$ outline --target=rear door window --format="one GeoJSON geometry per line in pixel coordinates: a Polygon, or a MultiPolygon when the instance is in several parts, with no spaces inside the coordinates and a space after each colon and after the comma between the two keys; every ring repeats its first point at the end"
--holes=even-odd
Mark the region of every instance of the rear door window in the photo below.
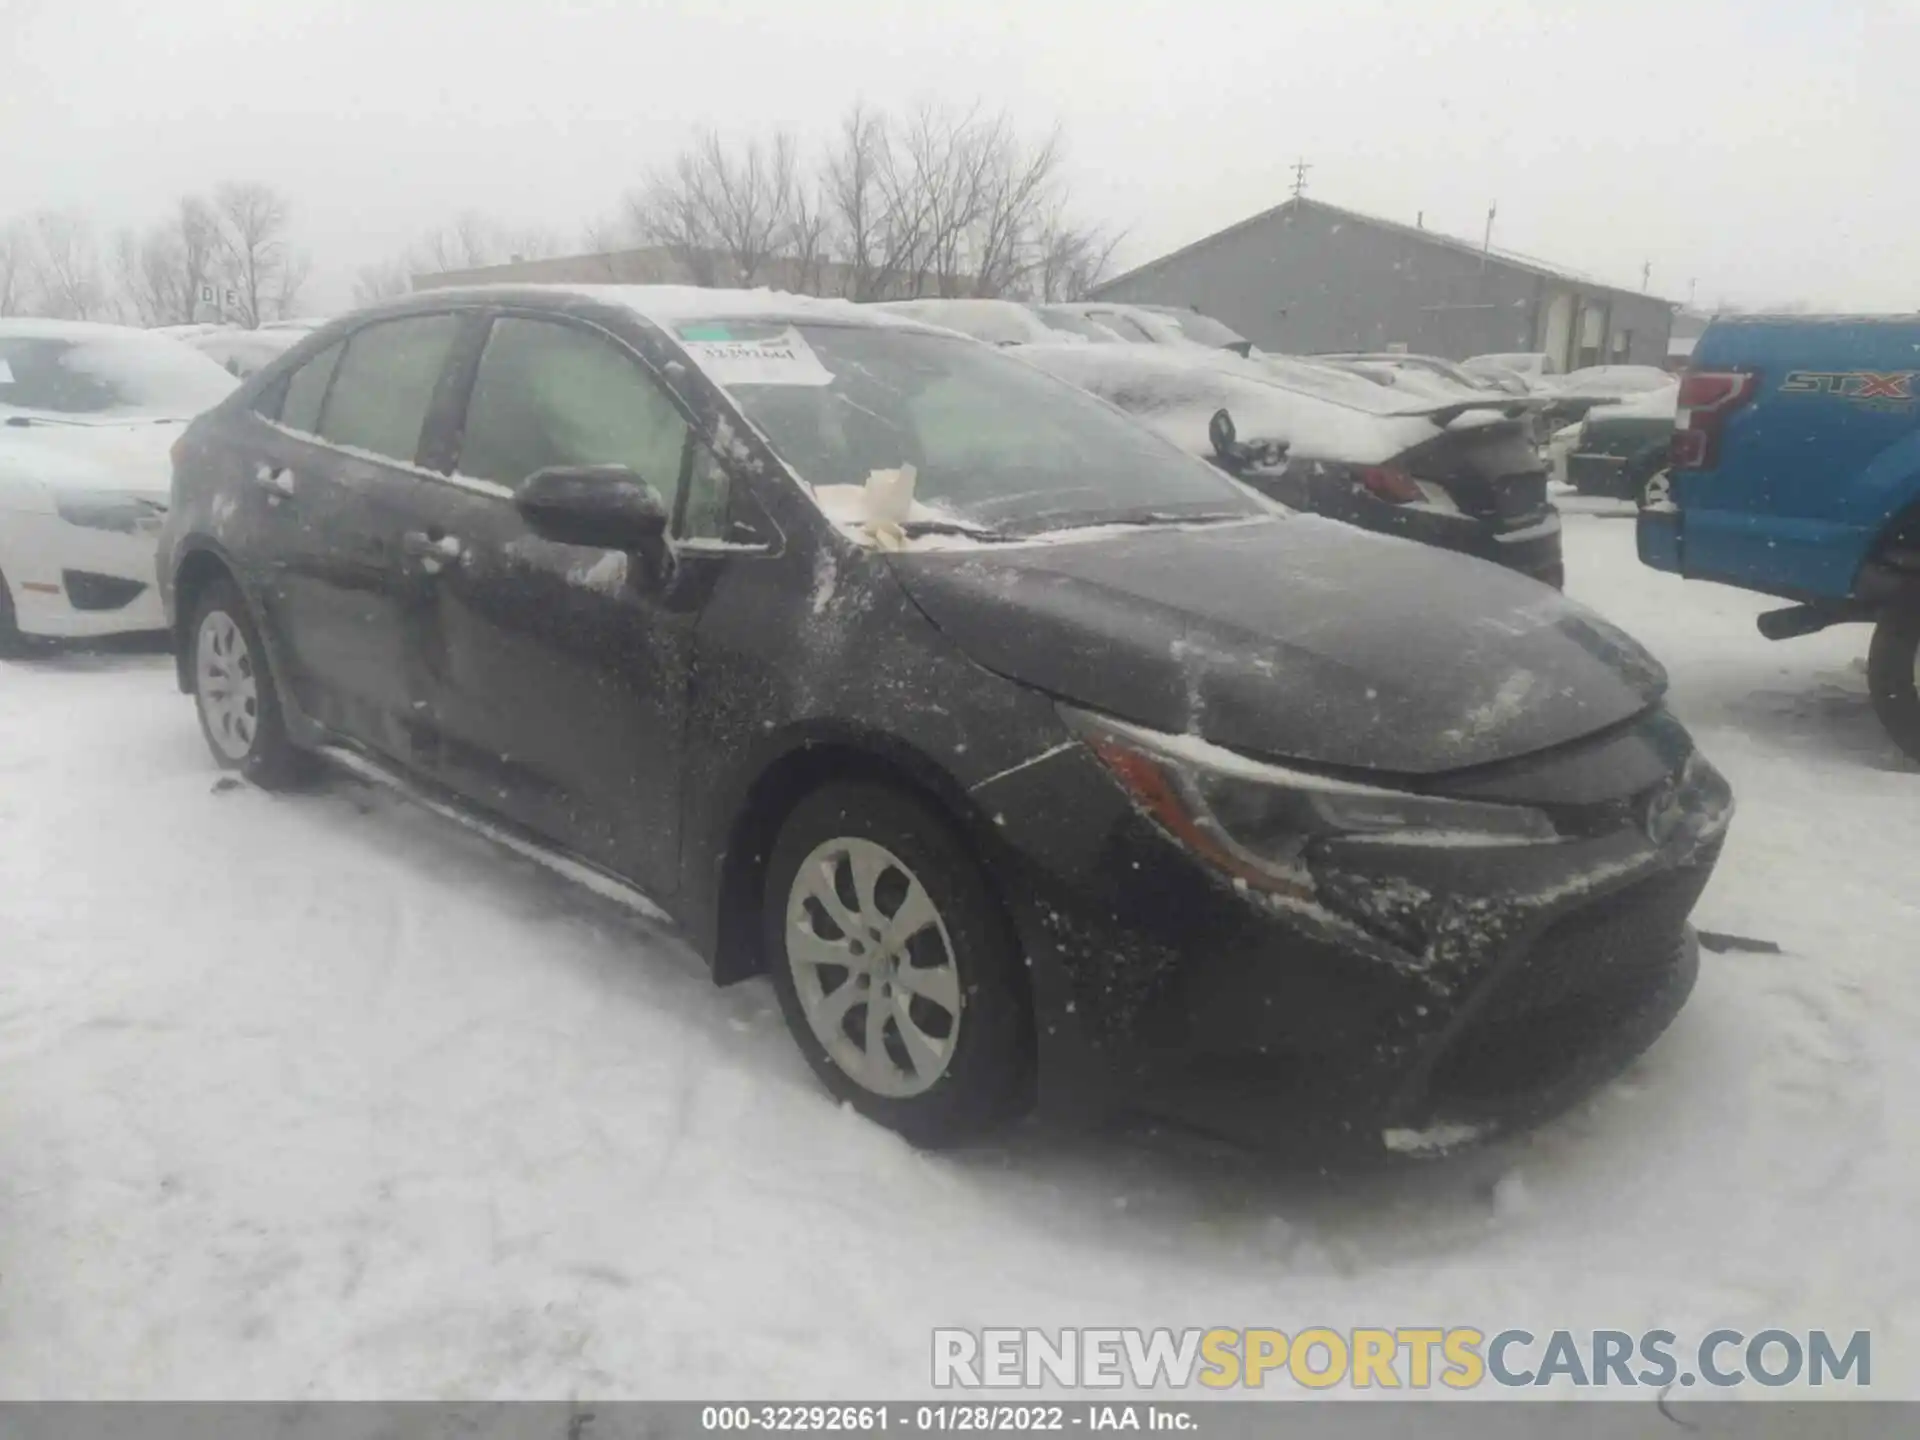
{"type": "Polygon", "coordinates": [[[317,433],[325,440],[410,464],[415,462],[426,417],[457,330],[458,318],[449,313],[376,322],[351,335],[325,399],[317,433]]]}
{"type": "Polygon", "coordinates": [[[298,369],[280,386],[262,399],[267,400],[277,392],[283,396],[276,413],[281,425],[309,434],[317,434],[322,403],[343,348],[342,344],[336,343],[314,357],[298,369]]]}

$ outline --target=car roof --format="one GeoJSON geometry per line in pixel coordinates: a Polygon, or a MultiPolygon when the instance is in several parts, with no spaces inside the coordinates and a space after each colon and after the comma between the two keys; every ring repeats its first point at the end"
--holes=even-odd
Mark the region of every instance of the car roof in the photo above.
{"type": "Polygon", "coordinates": [[[764,288],[734,289],[680,285],[606,285],[509,283],[425,289],[357,310],[337,320],[350,320],[381,313],[414,313],[452,303],[467,305],[490,303],[522,304],[564,310],[586,306],[625,311],[666,330],[688,321],[730,318],[912,329],[942,334],[939,328],[902,315],[843,299],[808,296],[764,288]]]}

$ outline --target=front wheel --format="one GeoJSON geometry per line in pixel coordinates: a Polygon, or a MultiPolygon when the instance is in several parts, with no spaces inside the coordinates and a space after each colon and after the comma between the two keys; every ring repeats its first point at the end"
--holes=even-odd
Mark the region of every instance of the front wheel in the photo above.
{"type": "Polygon", "coordinates": [[[763,917],[763,952],[790,1031],[814,1070],[833,1093],[867,1116],[925,1147],[952,1145],[986,1134],[1020,1114],[1030,1099],[1032,1027],[1020,951],[982,870],[950,823],[922,801],[901,791],[865,781],[828,783],[801,801],[780,831],[768,868],[763,917]]]}
{"type": "Polygon", "coordinates": [[[32,642],[19,628],[10,589],[4,573],[0,573],[0,659],[12,659],[23,658],[32,652],[32,642]]]}
{"type": "Polygon", "coordinates": [[[1874,628],[1868,656],[1868,680],[1875,712],[1893,741],[1909,756],[1920,761],[1920,604],[1909,601],[1905,607],[1885,613],[1874,628]]]}
{"type": "Polygon", "coordinates": [[[288,788],[310,776],[313,758],[293,745],[285,729],[281,707],[262,643],[243,598],[232,581],[219,580],[206,587],[192,619],[190,660],[196,706],[204,736],[217,762],[268,789],[288,788]]]}

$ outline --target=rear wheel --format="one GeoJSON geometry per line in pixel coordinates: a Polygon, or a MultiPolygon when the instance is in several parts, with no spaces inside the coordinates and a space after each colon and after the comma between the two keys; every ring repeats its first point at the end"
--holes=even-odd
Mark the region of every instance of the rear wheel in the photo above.
{"type": "Polygon", "coordinates": [[[9,586],[4,574],[0,572],[0,659],[19,658],[27,654],[30,648],[30,641],[19,629],[9,586]]]}
{"type": "Polygon", "coordinates": [[[1644,509],[1658,503],[1663,504],[1671,500],[1671,480],[1665,468],[1656,463],[1648,468],[1645,474],[1638,480],[1634,497],[1640,508],[1644,509]]]}
{"type": "Polygon", "coordinates": [[[1874,629],[1868,656],[1868,680],[1875,712],[1892,739],[1909,756],[1920,760],[1920,602],[1910,601],[1901,609],[1885,612],[1874,629]]]}
{"type": "Polygon", "coordinates": [[[1031,1085],[1031,1022],[1018,948],[979,866],[946,819],[905,792],[868,782],[836,782],[804,798],[784,824],[769,861],[763,918],[763,949],[789,1029],[814,1070],[837,1097],[917,1144],[941,1147],[989,1133],[1027,1108],[1031,1085]]]}
{"type": "Polygon", "coordinates": [[[287,737],[278,696],[259,636],[240,592],[229,579],[211,582],[201,595],[191,623],[190,670],[201,728],[216,761],[224,768],[235,769],[266,789],[287,788],[307,778],[313,767],[312,757],[295,747],[287,737]]]}

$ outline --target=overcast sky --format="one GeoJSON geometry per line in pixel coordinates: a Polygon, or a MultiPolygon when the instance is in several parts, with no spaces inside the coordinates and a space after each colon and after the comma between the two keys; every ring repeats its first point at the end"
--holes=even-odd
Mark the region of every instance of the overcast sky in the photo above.
{"type": "Polygon", "coordinates": [[[0,0],[0,217],[47,207],[84,209],[105,230],[159,215],[178,194],[229,178],[265,178],[293,196],[299,240],[314,256],[313,308],[343,304],[355,266],[383,258],[463,209],[575,235],[700,125],[744,136],[784,128],[820,141],[855,97],[892,108],[927,99],[1001,106],[1034,132],[1063,127],[1077,199],[1088,216],[1128,232],[1119,261],[1137,264],[1285,199],[1294,158],[1309,160],[1311,196],[1474,238],[1497,200],[1495,242],[1635,288],[1648,261],[1656,294],[1753,304],[1802,299],[1827,308],[1920,308],[1920,4],[1913,0],[1534,0],[1530,3],[1200,0],[370,0],[0,0]]]}

